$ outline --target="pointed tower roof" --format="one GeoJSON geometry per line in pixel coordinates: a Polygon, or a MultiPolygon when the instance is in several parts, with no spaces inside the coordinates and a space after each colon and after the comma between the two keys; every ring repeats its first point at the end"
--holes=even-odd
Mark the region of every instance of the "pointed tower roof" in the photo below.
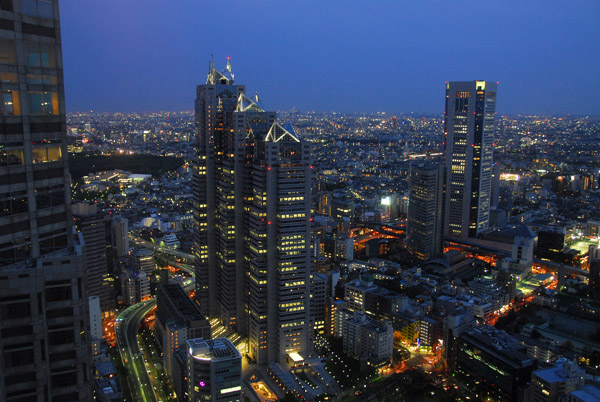
{"type": "Polygon", "coordinates": [[[211,54],[211,60],[209,66],[209,72],[207,78],[206,85],[223,84],[227,84],[231,85],[234,84],[234,75],[232,72],[231,65],[228,56],[226,68],[223,72],[219,72],[214,66],[214,62],[211,54]]]}
{"type": "Polygon", "coordinates": [[[264,112],[264,109],[255,102],[242,93],[238,98],[237,107],[236,106],[236,111],[240,112],[244,112],[249,110],[251,111],[264,112]]]}
{"type": "Polygon", "coordinates": [[[292,127],[290,123],[286,124],[285,128],[275,121],[271,127],[265,139],[266,142],[272,142],[289,141],[300,142],[298,137],[292,127]]]}

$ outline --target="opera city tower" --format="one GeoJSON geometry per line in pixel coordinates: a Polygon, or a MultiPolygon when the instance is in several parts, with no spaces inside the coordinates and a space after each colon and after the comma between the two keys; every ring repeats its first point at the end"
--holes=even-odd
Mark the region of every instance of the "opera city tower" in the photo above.
{"type": "Polygon", "coordinates": [[[492,185],[494,126],[496,103],[497,83],[485,81],[470,81],[466,82],[449,82],[446,86],[446,98],[444,134],[445,168],[446,172],[444,224],[446,236],[462,238],[475,237],[489,227],[489,220],[492,185]]]}

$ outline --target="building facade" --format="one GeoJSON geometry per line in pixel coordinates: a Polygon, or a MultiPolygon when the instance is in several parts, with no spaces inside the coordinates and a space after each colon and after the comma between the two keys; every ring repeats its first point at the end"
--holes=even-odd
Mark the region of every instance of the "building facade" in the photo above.
{"type": "Polygon", "coordinates": [[[0,1],[0,89],[2,93],[0,104],[0,325],[0,350],[3,357],[0,361],[0,401],[45,401],[50,400],[73,401],[90,400],[90,360],[88,299],[85,293],[84,253],[83,238],[72,233],[63,74],[58,0],[11,1],[0,1]]]}
{"type": "Polygon", "coordinates": [[[287,354],[293,352],[307,354],[310,349],[310,305],[311,229],[310,220],[311,168],[310,146],[299,139],[290,126],[283,127],[276,120],[276,113],[263,110],[257,98],[247,98],[244,85],[236,85],[229,62],[225,71],[219,73],[211,63],[206,84],[198,86],[196,99],[197,155],[194,165],[194,196],[196,279],[196,298],[204,315],[218,319],[225,325],[248,337],[249,354],[261,364],[284,360],[287,354]]]}
{"type": "Polygon", "coordinates": [[[443,182],[443,166],[435,165],[414,165],[410,167],[409,180],[409,197],[407,231],[407,248],[414,257],[421,261],[427,261],[441,253],[442,245],[442,216],[443,182]]]}
{"type": "Polygon", "coordinates": [[[532,376],[530,395],[529,401],[534,402],[557,402],[559,397],[572,391],[575,391],[584,385],[585,375],[585,371],[575,363],[563,358],[556,361],[555,365],[550,367],[533,371],[532,376]]]}
{"type": "Polygon", "coordinates": [[[367,360],[374,364],[376,364],[387,361],[391,361],[393,353],[393,338],[394,334],[391,321],[378,321],[367,317],[365,314],[358,311],[354,311],[352,317],[347,318],[341,323],[342,329],[343,348],[344,352],[357,359],[362,360],[367,360]]]}
{"type": "Polygon", "coordinates": [[[143,272],[145,273],[147,277],[150,277],[155,268],[154,257],[154,252],[152,249],[144,248],[134,248],[130,253],[130,264],[133,271],[138,273],[143,272]]]}
{"type": "Polygon", "coordinates": [[[188,357],[187,362],[188,394],[190,402],[214,401],[225,402],[241,402],[241,354],[227,338],[216,338],[211,340],[193,339],[187,341],[188,357]]]}
{"type": "Polygon", "coordinates": [[[99,297],[101,309],[105,313],[114,312],[115,308],[115,298],[112,285],[113,281],[110,275],[112,272],[112,261],[111,218],[110,214],[98,211],[97,204],[78,203],[71,206],[75,225],[78,231],[82,233],[85,243],[86,257],[86,290],[88,297],[95,296],[99,297]]]}
{"type": "Polygon", "coordinates": [[[445,170],[445,194],[444,225],[445,235],[459,238],[475,237],[482,231],[489,227],[489,214],[491,203],[494,137],[497,83],[485,81],[471,81],[467,82],[449,82],[446,86],[446,98],[444,132],[445,170]]]}

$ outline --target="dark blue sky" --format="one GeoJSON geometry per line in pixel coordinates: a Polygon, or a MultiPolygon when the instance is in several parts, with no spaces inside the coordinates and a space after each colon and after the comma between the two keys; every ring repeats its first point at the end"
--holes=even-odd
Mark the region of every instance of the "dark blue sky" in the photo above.
{"type": "Polygon", "coordinates": [[[600,114],[600,1],[517,0],[513,1],[355,0],[336,1],[320,0],[62,0],[60,4],[67,111],[129,112],[134,111],[180,111],[194,109],[195,85],[204,83],[211,53],[218,68],[224,67],[226,56],[230,56],[237,83],[246,85],[248,94],[259,93],[264,106],[271,110],[304,110],[354,112],[443,112],[445,81],[483,79],[499,82],[497,113],[600,114]]]}

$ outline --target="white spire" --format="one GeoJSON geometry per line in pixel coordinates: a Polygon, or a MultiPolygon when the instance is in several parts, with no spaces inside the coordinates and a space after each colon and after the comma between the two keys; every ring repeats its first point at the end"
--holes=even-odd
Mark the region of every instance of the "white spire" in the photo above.
{"type": "Polygon", "coordinates": [[[234,80],[234,73],[233,75],[232,70],[230,62],[230,58],[228,55],[226,59],[227,59],[226,70],[230,75],[232,80],[234,80]]]}

